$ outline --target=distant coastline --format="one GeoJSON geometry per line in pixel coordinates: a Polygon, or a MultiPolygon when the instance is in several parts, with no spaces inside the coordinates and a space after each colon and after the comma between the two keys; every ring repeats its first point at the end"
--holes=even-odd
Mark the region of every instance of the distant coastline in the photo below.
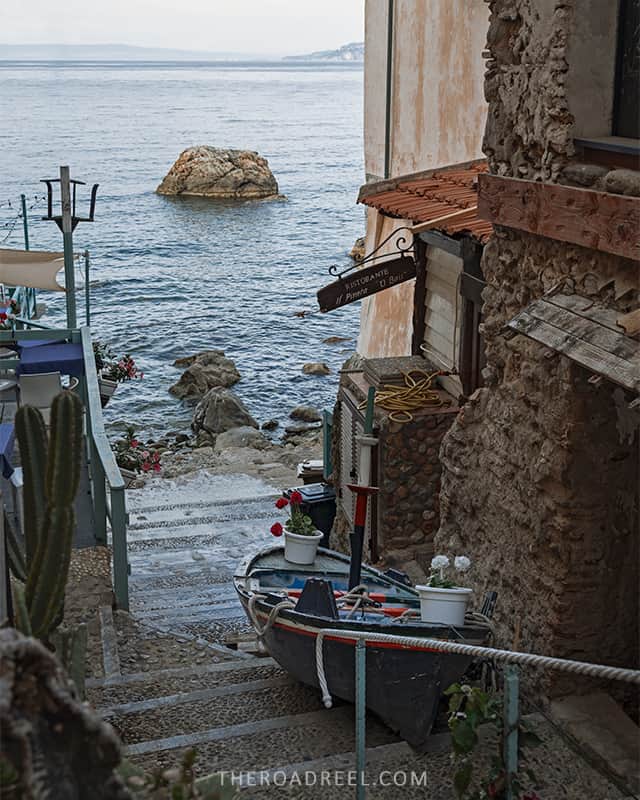
{"type": "Polygon", "coordinates": [[[284,56],[246,53],[197,51],[167,48],[144,47],[118,44],[102,45],[29,44],[21,45],[10,45],[0,43],[0,62],[20,63],[24,62],[113,63],[197,63],[262,64],[288,64],[292,62],[299,64],[313,63],[362,65],[363,44],[348,44],[336,50],[319,51],[305,55],[284,56]]]}

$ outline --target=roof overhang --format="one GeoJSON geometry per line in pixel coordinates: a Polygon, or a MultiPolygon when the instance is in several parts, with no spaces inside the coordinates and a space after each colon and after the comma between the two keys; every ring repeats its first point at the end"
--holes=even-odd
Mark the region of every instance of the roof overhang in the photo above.
{"type": "Polygon", "coordinates": [[[640,394],[640,342],[628,335],[621,313],[597,304],[592,300],[578,295],[555,294],[538,299],[530,304],[507,323],[508,331],[521,334],[563,355],[594,373],[607,379],[627,390],[640,394]]]}
{"type": "Polygon", "coordinates": [[[455,236],[467,234],[483,244],[487,241],[492,231],[492,225],[478,216],[477,206],[478,176],[487,171],[487,163],[483,159],[402,176],[394,179],[365,184],[360,189],[358,202],[377,209],[383,215],[394,218],[413,221],[415,236],[427,231],[439,231],[449,236],[455,236]]]}

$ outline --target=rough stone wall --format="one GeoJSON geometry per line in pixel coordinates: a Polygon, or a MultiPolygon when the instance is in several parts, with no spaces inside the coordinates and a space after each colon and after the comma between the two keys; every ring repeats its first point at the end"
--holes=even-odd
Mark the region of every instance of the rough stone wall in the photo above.
{"type": "Polygon", "coordinates": [[[433,539],[440,520],[439,496],[442,470],[439,455],[440,447],[444,436],[454,420],[455,411],[444,410],[433,413],[425,412],[414,414],[414,422],[401,424],[385,420],[380,430],[380,445],[383,455],[380,461],[379,525],[380,555],[386,564],[406,570],[414,580],[422,580],[429,567],[434,551],[433,539]]]}
{"type": "MultiPolygon", "coordinates": [[[[624,313],[640,305],[638,265],[619,257],[499,227],[484,250],[482,268],[487,281],[483,309],[487,362],[484,388],[477,391],[459,415],[442,444],[441,526],[435,538],[437,550],[467,553],[475,561],[471,579],[479,597],[487,588],[499,591],[496,615],[498,645],[567,657],[638,666],[638,429],[629,420],[621,421],[618,409],[626,406],[620,390],[605,380],[598,387],[588,382],[591,373],[522,336],[507,340],[501,333],[504,324],[529,303],[559,284],[624,313]]],[[[568,67],[566,53],[578,4],[569,0],[495,0],[490,3],[489,55],[485,88],[490,107],[484,145],[492,173],[529,179],[593,185],[604,176],[598,169],[581,183],[583,172],[573,161],[572,122],[565,85],[568,67]]],[[[537,685],[543,694],[559,693],[576,683],[548,673],[538,677],[537,685]]],[[[615,185],[595,187],[616,192],[615,185]]],[[[633,173],[625,185],[635,186],[633,173]]]]}
{"type": "MultiPolygon", "coordinates": [[[[378,438],[377,481],[380,490],[376,500],[378,531],[378,554],[381,565],[390,566],[406,571],[415,583],[424,579],[434,552],[433,538],[439,526],[439,498],[442,470],[439,453],[443,438],[453,421],[457,410],[454,406],[415,412],[413,422],[401,424],[389,420],[385,412],[376,409],[375,426],[378,438]]],[[[351,526],[339,502],[331,534],[331,547],[349,554],[351,526]]],[[[337,488],[340,484],[340,401],[333,412],[332,460],[333,468],[332,481],[337,488]]],[[[354,392],[359,391],[345,374],[341,380],[354,392]]],[[[370,541],[366,541],[363,557],[371,559],[370,541]]]]}

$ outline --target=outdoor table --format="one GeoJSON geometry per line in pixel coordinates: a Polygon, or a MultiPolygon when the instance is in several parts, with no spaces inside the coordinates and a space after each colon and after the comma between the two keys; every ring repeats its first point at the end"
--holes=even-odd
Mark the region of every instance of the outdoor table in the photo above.
{"type": "Polygon", "coordinates": [[[84,363],[81,343],[48,343],[22,350],[20,360],[16,370],[17,375],[53,372],[80,377],[84,375],[84,363]]]}
{"type": "Polygon", "coordinates": [[[28,340],[20,340],[15,343],[15,348],[19,353],[26,349],[30,349],[35,347],[39,347],[49,345],[56,342],[49,339],[32,339],[28,340]]]}
{"type": "Polygon", "coordinates": [[[15,432],[14,423],[0,423],[0,466],[3,475],[6,479],[10,478],[14,471],[10,459],[13,453],[15,438],[15,432]]]}

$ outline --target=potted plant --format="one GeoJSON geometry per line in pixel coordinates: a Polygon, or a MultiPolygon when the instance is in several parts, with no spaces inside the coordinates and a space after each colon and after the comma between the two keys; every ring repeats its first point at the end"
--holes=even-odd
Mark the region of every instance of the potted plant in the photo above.
{"type": "MultiPolygon", "coordinates": [[[[468,602],[472,593],[472,589],[463,587],[457,585],[457,577],[450,577],[451,564],[448,555],[436,555],[431,562],[431,570],[428,584],[415,586],[420,596],[421,614],[422,621],[426,622],[458,626],[463,625],[468,602]]],[[[469,558],[463,555],[455,557],[453,564],[453,569],[460,577],[470,570],[471,562],[469,558]]]]}
{"type": "Polygon", "coordinates": [[[117,463],[128,488],[135,480],[139,473],[160,472],[161,468],[160,455],[158,451],[147,447],[142,441],[136,438],[134,428],[130,425],[126,430],[124,437],[116,442],[113,447],[117,463]]]}
{"type": "Polygon", "coordinates": [[[98,381],[101,403],[102,407],[105,407],[115,392],[117,385],[117,381],[106,378],[102,375],[102,371],[113,361],[114,355],[109,346],[101,342],[97,341],[93,343],[93,349],[98,381]]]}
{"type": "Polygon", "coordinates": [[[282,523],[276,522],[271,528],[271,533],[275,536],[285,535],[285,559],[292,563],[305,565],[314,563],[318,546],[324,534],[315,528],[311,517],[303,513],[301,506],[303,499],[301,493],[297,491],[293,491],[288,499],[284,497],[279,498],[274,505],[281,510],[289,506],[290,514],[283,529],[282,523]]]}
{"type": "Polygon", "coordinates": [[[115,355],[108,345],[100,342],[94,342],[93,347],[102,406],[105,407],[115,392],[118,383],[143,377],[143,373],[138,369],[133,358],[128,354],[116,360],[115,355]]]}

